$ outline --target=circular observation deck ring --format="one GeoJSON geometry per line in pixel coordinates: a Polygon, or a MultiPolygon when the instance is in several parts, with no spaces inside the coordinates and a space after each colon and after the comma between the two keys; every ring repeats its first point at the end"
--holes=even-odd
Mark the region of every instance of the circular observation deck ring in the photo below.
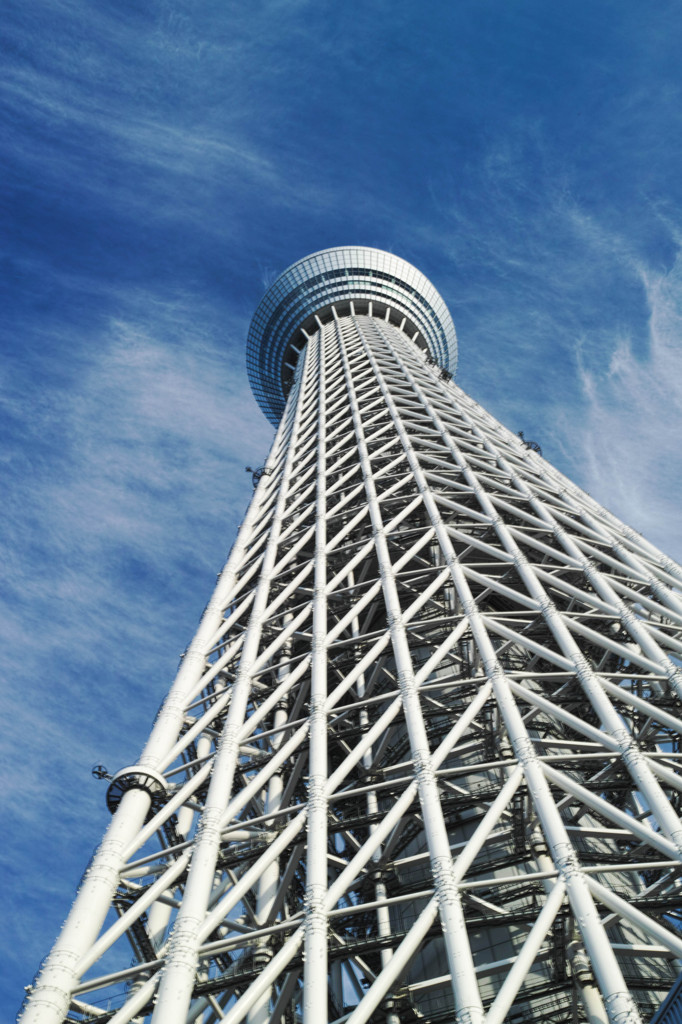
{"type": "Polygon", "coordinates": [[[384,251],[368,247],[342,246],[319,251],[298,261],[285,270],[268,289],[256,310],[250,326],[247,342],[247,370],[251,387],[258,404],[271,423],[277,425],[285,408],[288,376],[291,372],[291,361],[305,340],[300,328],[315,330],[317,314],[322,320],[330,318],[332,305],[340,313],[349,311],[352,301],[357,313],[367,313],[371,302],[373,314],[383,317],[388,309],[391,322],[402,323],[404,332],[428,350],[438,365],[454,375],[457,359],[457,343],[454,325],[443,300],[429,280],[409,262],[384,251]]]}

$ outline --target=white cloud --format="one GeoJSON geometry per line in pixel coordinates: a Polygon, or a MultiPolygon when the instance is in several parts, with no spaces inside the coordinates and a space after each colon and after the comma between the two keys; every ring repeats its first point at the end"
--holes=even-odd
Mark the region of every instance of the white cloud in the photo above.
{"type": "MultiPolygon", "coordinates": [[[[210,312],[184,296],[166,302],[141,293],[98,332],[61,337],[42,353],[42,374],[34,362],[6,361],[0,391],[0,409],[17,430],[12,449],[6,450],[0,550],[6,587],[0,617],[0,674],[9,681],[0,698],[0,713],[7,724],[2,749],[4,808],[9,834],[1,859],[20,865],[36,840],[22,831],[50,822],[45,855],[60,857],[62,874],[76,880],[105,821],[103,784],[88,778],[91,765],[100,760],[115,770],[124,758],[135,758],[224,560],[252,489],[243,465],[256,464],[266,456],[273,432],[248,394],[242,353],[198,325],[211,320],[210,312]]],[[[49,904],[54,883],[37,875],[25,900],[45,900],[46,934],[55,933],[65,903],[49,904]]],[[[246,324],[235,321],[222,334],[244,337],[246,324]]]]}
{"type": "Polygon", "coordinates": [[[649,349],[642,357],[635,356],[630,339],[623,335],[616,336],[610,354],[599,368],[592,359],[588,370],[578,349],[579,372],[586,408],[574,424],[563,421],[568,435],[575,445],[566,448],[565,455],[573,463],[573,475],[599,500],[674,557],[682,558],[682,442],[682,257],[678,256],[671,270],[664,274],[639,266],[639,274],[649,306],[649,349]]]}

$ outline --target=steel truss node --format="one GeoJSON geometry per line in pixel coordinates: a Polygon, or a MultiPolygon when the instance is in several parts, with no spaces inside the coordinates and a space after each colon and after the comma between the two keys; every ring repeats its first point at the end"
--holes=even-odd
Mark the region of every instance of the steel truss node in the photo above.
{"type": "Polygon", "coordinates": [[[110,785],[112,824],[85,875],[65,926],[25,1004],[23,1024],[82,1022],[353,1024],[576,1022],[627,1024],[649,1020],[677,977],[682,951],[680,892],[682,761],[682,569],[597,505],[458,388],[391,308],[389,293],[379,314],[365,301],[326,306],[296,350],[286,408],[241,531],[138,763],[115,775],[110,785]]]}

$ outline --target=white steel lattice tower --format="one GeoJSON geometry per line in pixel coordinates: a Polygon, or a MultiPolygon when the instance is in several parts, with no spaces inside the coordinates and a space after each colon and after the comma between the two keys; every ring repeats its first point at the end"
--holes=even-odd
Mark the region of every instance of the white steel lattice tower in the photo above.
{"type": "Polygon", "coordinates": [[[453,384],[456,336],[448,312],[430,283],[405,261],[374,249],[345,247],[320,252],[293,265],[272,285],[255,314],[248,342],[249,373],[259,403],[278,430],[243,526],[139,761],[115,775],[107,791],[113,822],[84,877],[71,913],[25,1004],[24,1024],[60,1024],[64,1021],[282,1024],[541,1021],[628,1024],[649,1020],[678,975],[682,949],[680,905],[682,676],[682,569],[591,500],[453,384]]]}

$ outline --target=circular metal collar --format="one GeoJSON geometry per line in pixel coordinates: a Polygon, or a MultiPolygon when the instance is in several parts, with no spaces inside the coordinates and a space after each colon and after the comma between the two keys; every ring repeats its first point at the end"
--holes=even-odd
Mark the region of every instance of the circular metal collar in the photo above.
{"type": "Polygon", "coordinates": [[[247,340],[247,371],[254,396],[270,422],[277,425],[284,410],[287,390],[287,363],[301,343],[296,341],[307,321],[314,321],[314,315],[334,305],[353,302],[358,313],[366,311],[372,301],[374,313],[384,315],[386,309],[392,312],[396,322],[406,322],[405,329],[418,343],[427,348],[437,363],[454,375],[457,359],[457,341],[452,319],[440,295],[426,277],[408,262],[382,250],[366,247],[343,246],[320,251],[297,261],[281,274],[266,292],[252,319],[247,340]]]}

